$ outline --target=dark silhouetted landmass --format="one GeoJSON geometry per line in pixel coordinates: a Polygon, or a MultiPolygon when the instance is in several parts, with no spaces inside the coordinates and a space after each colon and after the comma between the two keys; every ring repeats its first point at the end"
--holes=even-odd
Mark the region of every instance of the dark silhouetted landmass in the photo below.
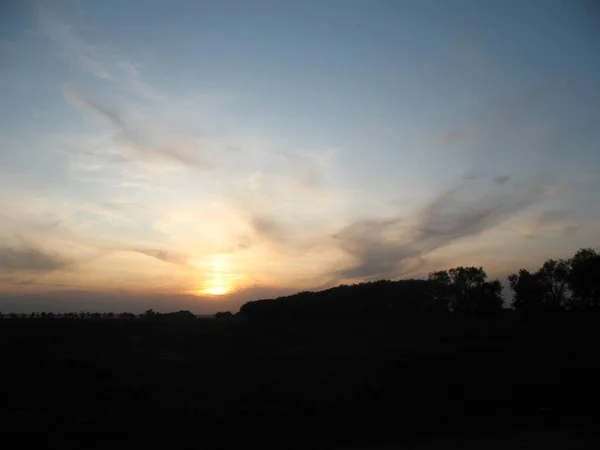
{"type": "MultiPolygon", "coordinates": [[[[499,280],[489,281],[486,272],[480,267],[458,267],[430,273],[427,280],[403,280],[397,281],[383,280],[352,285],[344,285],[317,292],[307,291],[284,297],[248,302],[241,307],[239,314],[250,319],[317,318],[337,319],[356,318],[391,318],[460,316],[486,318],[497,317],[503,313],[502,286],[499,280]]],[[[528,319],[569,311],[597,311],[600,307],[600,256],[594,249],[581,249],[569,260],[547,260],[535,274],[523,269],[516,274],[512,274],[507,278],[515,295],[511,304],[514,309],[525,314],[528,319]]]]}
{"type": "Polygon", "coordinates": [[[198,318],[188,311],[163,314],[150,310],[139,315],[106,313],[7,315],[0,323],[0,399],[0,414],[5,435],[37,436],[56,444],[77,438],[87,442],[149,442],[166,435],[171,441],[186,438],[201,448],[380,448],[442,448],[460,441],[465,448],[496,448],[490,442],[517,442],[523,448],[597,448],[600,392],[600,367],[597,356],[600,333],[598,304],[599,256],[586,248],[567,261],[548,261],[536,272],[522,270],[509,277],[515,293],[511,308],[502,307],[499,280],[488,280],[482,268],[459,268],[431,273],[427,280],[381,281],[246,303],[237,314],[222,311],[212,318],[198,318]]]}

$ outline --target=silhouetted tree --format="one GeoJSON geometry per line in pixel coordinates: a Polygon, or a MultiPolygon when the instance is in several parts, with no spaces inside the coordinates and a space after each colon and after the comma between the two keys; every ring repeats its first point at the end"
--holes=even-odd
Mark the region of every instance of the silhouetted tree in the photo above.
{"type": "MultiPolygon", "coordinates": [[[[382,280],[339,286],[317,292],[305,291],[279,298],[252,301],[242,305],[239,312],[241,316],[252,318],[292,318],[411,317],[422,315],[444,315],[449,313],[484,317],[495,316],[503,310],[502,285],[499,280],[489,280],[483,267],[455,267],[454,268],[430,273],[427,280],[402,280],[398,281],[382,280]]],[[[580,249],[571,260],[547,260],[536,273],[523,269],[507,277],[514,293],[512,305],[515,309],[524,312],[527,317],[562,311],[566,308],[581,309],[600,308],[600,255],[592,249],[580,249]]],[[[218,313],[215,317],[225,317],[218,313]]]]}
{"type": "Polygon", "coordinates": [[[233,317],[233,314],[229,311],[226,311],[222,312],[217,312],[214,317],[217,319],[225,319],[233,317]]]}
{"type": "Polygon", "coordinates": [[[517,310],[523,311],[526,315],[536,314],[544,308],[544,291],[538,273],[532,273],[525,269],[520,269],[518,274],[510,274],[508,278],[511,288],[514,292],[512,306],[517,310]]]}
{"type": "Polygon", "coordinates": [[[289,296],[248,302],[240,308],[239,315],[251,318],[326,318],[330,319],[357,318],[413,317],[427,315],[444,315],[452,311],[458,313],[476,315],[494,315],[502,309],[501,285],[499,281],[488,282],[486,273],[481,268],[461,267],[447,271],[432,272],[427,280],[402,280],[398,281],[382,280],[359,283],[351,286],[343,285],[317,292],[304,291],[289,296]]]}
{"type": "Polygon", "coordinates": [[[427,307],[428,311],[435,314],[447,314],[450,310],[450,306],[452,301],[453,293],[452,281],[448,272],[444,270],[430,273],[428,277],[430,292],[427,307]]]}
{"type": "Polygon", "coordinates": [[[475,298],[476,314],[482,317],[495,317],[503,308],[503,300],[502,295],[503,287],[499,280],[485,281],[482,285],[475,288],[473,293],[475,298]]]}
{"type": "Polygon", "coordinates": [[[477,310],[475,290],[481,290],[487,276],[482,268],[470,267],[458,267],[453,268],[448,271],[449,276],[452,282],[453,297],[451,305],[451,311],[466,314],[473,314],[477,310]]]}
{"type": "Polygon", "coordinates": [[[136,318],[136,315],[130,312],[125,312],[118,314],[118,318],[126,320],[131,320],[136,318]]]}
{"type": "Polygon", "coordinates": [[[514,292],[512,305],[515,309],[520,310],[528,317],[540,316],[552,312],[557,312],[563,310],[567,303],[568,295],[568,283],[570,279],[570,262],[565,260],[555,260],[551,259],[546,261],[535,274],[521,268],[518,274],[511,274],[508,278],[511,288],[514,292]]]}
{"type": "Polygon", "coordinates": [[[559,310],[565,307],[567,297],[567,292],[570,269],[570,265],[569,261],[563,260],[556,260],[550,259],[544,263],[539,272],[540,276],[540,281],[544,290],[545,302],[549,309],[554,310],[559,310]]]}
{"type": "Polygon", "coordinates": [[[180,310],[180,311],[163,314],[160,314],[161,321],[162,320],[187,321],[196,319],[196,316],[191,312],[187,310],[180,310]]]}
{"type": "Polygon", "coordinates": [[[494,316],[502,309],[502,286],[498,280],[487,282],[487,275],[482,267],[460,267],[430,273],[428,279],[431,291],[431,302],[439,311],[444,309],[460,314],[478,316],[494,316]]]}
{"type": "Polygon", "coordinates": [[[148,319],[157,318],[160,314],[156,312],[152,309],[148,309],[150,310],[146,310],[143,314],[140,314],[140,318],[148,319]]]}
{"type": "Polygon", "coordinates": [[[571,291],[570,307],[576,309],[582,310],[589,309],[596,309],[600,308],[600,255],[594,250],[590,248],[585,248],[578,251],[571,260],[571,270],[569,276],[568,284],[571,291]]]}

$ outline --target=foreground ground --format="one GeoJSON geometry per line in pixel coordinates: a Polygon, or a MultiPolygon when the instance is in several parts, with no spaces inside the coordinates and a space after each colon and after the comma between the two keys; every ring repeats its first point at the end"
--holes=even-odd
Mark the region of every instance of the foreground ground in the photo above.
{"type": "Polygon", "coordinates": [[[100,320],[0,320],[0,343],[2,366],[0,377],[0,419],[5,432],[26,433],[59,441],[78,438],[93,442],[113,440],[125,433],[140,440],[166,435],[176,438],[194,435],[202,444],[227,447],[236,443],[284,448],[444,448],[449,444],[465,448],[597,448],[598,436],[593,433],[598,416],[600,366],[597,357],[600,329],[595,318],[562,319],[529,327],[513,316],[494,321],[458,320],[255,322],[210,319],[187,322],[100,320]]]}

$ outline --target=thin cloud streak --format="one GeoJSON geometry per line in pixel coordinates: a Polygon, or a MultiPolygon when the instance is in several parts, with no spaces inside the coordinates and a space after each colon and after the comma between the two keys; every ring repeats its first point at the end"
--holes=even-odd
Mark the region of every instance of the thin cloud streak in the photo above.
{"type": "Polygon", "coordinates": [[[143,138],[141,132],[137,130],[125,119],[121,113],[87,97],[66,86],[63,90],[65,96],[70,103],[80,110],[90,112],[108,122],[117,133],[118,139],[134,149],[138,155],[142,155],[153,157],[165,158],[187,166],[191,166],[197,168],[212,168],[214,164],[207,161],[201,161],[197,158],[173,148],[166,146],[158,146],[147,143],[143,138]]]}
{"type": "Polygon", "coordinates": [[[132,248],[123,250],[130,251],[144,255],[165,262],[178,265],[187,265],[187,257],[167,250],[151,248],[132,248]]]}
{"type": "Polygon", "coordinates": [[[509,181],[510,177],[507,175],[503,176],[498,176],[494,177],[493,181],[498,185],[503,185],[507,183],[509,181]]]}
{"type": "Polygon", "coordinates": [[[39,28],[43,35],[47,36],[55,46],[59,56],[79,68],[82,72],[104,81],[108,81],[114,84],[121,85],[146,99],[154,100],[162,98],[150,85],[142,81],[139,69],[137,64],[121,55],[115,50],[105,45],[91,44],[83,37],[84,27],[69,21],[43,6],[38,5],[36,9],[39,28]]]}
{"type": "Polygon", "coordinates": [[[34,245],[28,242],[25,242],[19,245],[0,245],[0,271],[5,272],[28,272],[39,273],[59,270],[64,269],[74,264],[75,261],[59,254],[34,245]]]}
{"type": "Polygon", "coordinates": [[[418,213],[415,220],[403,217],[395,217],[383,220],[363,220],[354,222],[343,229],[336,236],[340,246],[353,260],[353,265],[337,272],[338,278],[344,279],[396,277],[406,274],[420,264],[420,258],[435,250],[449,245],[461,239],[477,235],[493,228],[533,205],[543,200],[548,192],[546,182],[535,182],[522,186],[503,186],[467,201],[461,196],[461,190],[467,183],[462,183],[441,193],[418,213]]]}
{"type": "Polygon", "coordinates": [[[586,225],[586,223],[580,220],[576,220],[576,215],[574,211],[566,210],[559,210],[555,209],[542,211],[538,213],[531,219],[517,224],[516,231],[527,238],[532,239],[543,237],[560,237],[574,233],[586,225]]]}

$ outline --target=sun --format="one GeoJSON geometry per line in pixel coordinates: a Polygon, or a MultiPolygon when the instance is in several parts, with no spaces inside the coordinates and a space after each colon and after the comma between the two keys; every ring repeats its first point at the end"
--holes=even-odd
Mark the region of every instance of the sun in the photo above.
{"type": "Polygon", "coordinates": [[[192,263],[197,270],[195,283],[188,292],[194,295],[201,296],[210,296],[217,297],[235,293],[249,284],[251,280],[228,254],[214,254],[192,260],[192,263]]]}
{"type": "Polygon", "coordinates": [[[214,273],[209,279],[205,281],[203,287],[197,291],[200,294],[218,296],[224,295],[229,293],[234,290],[234,286],[229,278],[225,274],[219,273],[214,273]]]}
{"type": "Polygon", "coordinates": [[[208,260],[200,261],[197,265],[199,273],[203,279],[198,284],[194,293],[197,295],[223,296],[236,290],[237,284],[235,280],[237,278],[232,273],[231,263],[226,255],[212,255],[208,260]]]}
{"type": "Polygon", "coordinates": [[[223,285],[213,285],[215,286],[210,286],[203,289],[198,292],[201,294],[205,294],[218,296],[227,294],[228,293],[232,290],[231,288],[223,285]]]}

